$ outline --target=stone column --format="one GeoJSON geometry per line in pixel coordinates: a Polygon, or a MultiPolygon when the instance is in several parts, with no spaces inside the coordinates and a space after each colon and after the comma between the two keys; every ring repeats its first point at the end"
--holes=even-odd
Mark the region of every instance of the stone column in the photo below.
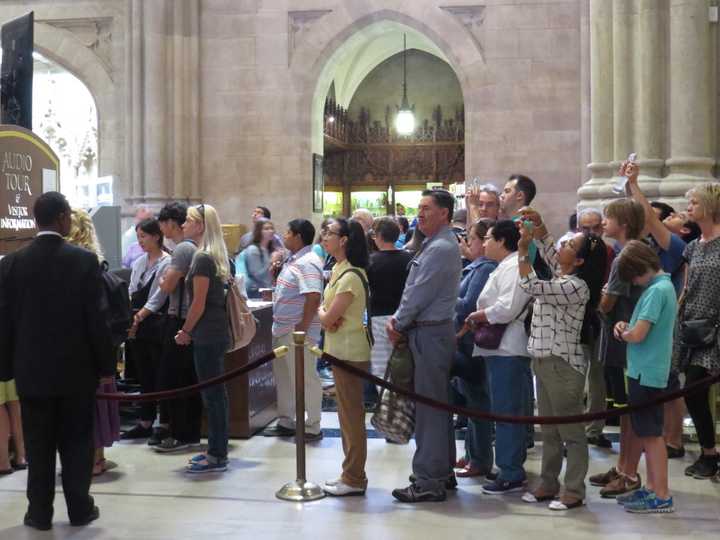
{"type": "Polygon", "coordinates": [[[663,168],[666,127],[665,89],[667,56],[665,46],[667,42],[665,3],[654,0],[639,0],[638,43],[634,83],[635,93],[635,141],[641,173],[639,180],[645,194],[649,196],[657,196],[663,168]]]}
{"type": "Polygon", "coordinates": [[[634,48],[634,25],[633,0],[613,0],[612,15],[612,39],[613,61],[612,74],[613,96],[613,167],[618,166],[634,148],[634,119],[635,115],[634,104],[633,72],[634,64],[633,52],[634,48]]]}
{"type": "Polygon", "coordinates": [[[613,51],[612,2],[605,0],[590,0],[590,72],[591,156],[591,161],[588,166],[592,178],[578,190],[579,198],[590,201],[586,206],[593,205],[591,201],[602,197],[612,173],[611,162],[613,158],[613,88],[612,83],[613,61],[613,51]]]}
{"type": "Polygon", "coordinates": [[[170,9],[167,0],[146,0],[142,3],[143,9],[143,54],[144,132],[144,197],[147,202],[155,201],[160,202],[165,200],[169,194],[168,146],[167,141],[171,134],[168,118],[168,81],[171,74],[168,69],[167,54],[168,28],[171,24],[170,9]]]}
{"type": "Polygon", "coordinates": [[[130,120],[128,129],[127,160],[132,177],[129,204],[144,203],[158,207],[173,198],[193,202],[200,200],[199,146],[199,34],[200,0],[131,0],[128,23],[131,39],[126,58],[129,72],[127,113],[130,120]]]}
{"type": "Polygon", "coordinates": [[[670,0],[670,128],[669,133],[671,158],[666,162],[670,173],[662,183],[660,190],[663,197],[681,199],[692,185],[712,179],[712,170],[715,163],[713,156],[713,127],[715,119],[714,91],[715,87],[712,81],[713,67],[716,57],[713,45],[711,28],[708,16],[709,0],[670,0]]]}

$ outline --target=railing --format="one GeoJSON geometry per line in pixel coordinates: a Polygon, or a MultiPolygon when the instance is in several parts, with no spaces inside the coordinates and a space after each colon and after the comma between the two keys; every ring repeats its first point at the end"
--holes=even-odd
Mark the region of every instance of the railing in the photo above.
{"type": "Polygon", "coordinates": [[[324,121],[324,134],[343,144],[404,144],[445,142],[464,143],[464,110],[460,109],[455,113],[454,118],[443,119],[440,105],[434,108],[432,122],[425,118],[412,134],[406,136],[398,134],[395,130],[392,121],[394,117],[389,107],[386,107],[384,123],[377,120],[371,121],[369,112],[362,107],[357,121],[350,120],[347,110],[332,100],[327,100],[325,104],[324,121]]]}

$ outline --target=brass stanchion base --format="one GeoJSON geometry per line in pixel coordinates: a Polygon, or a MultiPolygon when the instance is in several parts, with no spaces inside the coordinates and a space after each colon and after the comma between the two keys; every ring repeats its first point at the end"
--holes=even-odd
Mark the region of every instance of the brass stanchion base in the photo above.
{"type": "Polygon", "coordinates": [[[321,487],[311,482],[298,480],[285,484],[276,494],[277,498],[284,500],[296,502],[307,502],[321,499],[325,497],[326,495],[321,487]]]}

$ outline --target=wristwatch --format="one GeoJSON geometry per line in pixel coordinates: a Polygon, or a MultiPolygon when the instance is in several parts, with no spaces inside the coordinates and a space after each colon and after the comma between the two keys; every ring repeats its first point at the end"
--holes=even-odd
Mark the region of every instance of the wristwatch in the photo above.
{"type": "Polygon", "coordinates": [[[520,263],[525,262],[529,264],[530,262],[530,260],[528,255],[518,256],[518,262],[520,263]]]}

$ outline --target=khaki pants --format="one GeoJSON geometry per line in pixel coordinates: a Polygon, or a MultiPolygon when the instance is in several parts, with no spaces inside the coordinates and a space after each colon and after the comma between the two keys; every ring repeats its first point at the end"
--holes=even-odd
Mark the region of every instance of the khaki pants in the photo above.
{"type": "MultiPolygon", "coordinates": [[[[342,466],[342,481],[348,486],[365,489],[367,485],[367,478],[365,472],[365,467],[367,456],[367,445],[363,396],[363,380],[348,373],[340,368],[333,368],[335,383],[336,397],[343,449],[345,457],[342,466]]],[[[370,371],[370,362],[352,362],[353,366],[366,371],[370,371]]]]}
{"type": "MultiPolygon", "coordinates": [[[[290,351],[286,356],[276,359],[272,363],[277,392],[278,424],[286,428],[295,429],[295,412],[296,408],[295,385],[295,349],[291,333],[273,338],[273,347],[288,346],[290,351]]],[[[320,433],[321,423],[322,385],[316,369],[316,356],[305,347],[304,356],[305,362],[304,366],[305,410],[307,416],[305,420],[306,432],[314,434],[320,433]]]]}
{"type": "MultiPolygon", "coordinates": [[[[560,493],[559,476],[562,468],[564,447],[567,448],[567,462],[565,476],[565,495],[585,499],[585,479],[588,469],[589,456],[584,424],[549,425],[545,424],[541,426],[543,446],[542,453],[541,486],[544,491],[560,493]]],[[[551,356],[533,359],[533,367],[537,378],[538,394],[538,410],[540,416],[572,415],[584,413],[583,396],[585,376],[573,368],[562,358],[551,356]]]]}

